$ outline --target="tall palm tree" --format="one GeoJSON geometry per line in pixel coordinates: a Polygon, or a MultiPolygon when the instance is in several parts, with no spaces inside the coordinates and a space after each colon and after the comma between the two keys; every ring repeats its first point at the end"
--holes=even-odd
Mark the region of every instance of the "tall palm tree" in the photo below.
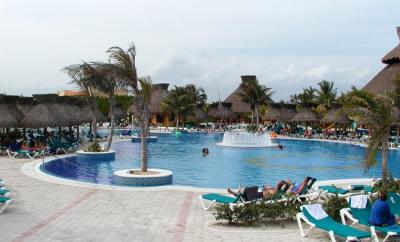
{"type": "Polygon", "coordinates": [[[353,87],[351,92],[347,96],[344,105],[344,109],[351,115],[360,117],[363,121],[371,130],[370,139],[368,145],[366,157],[364,161],[365,169],[368,170],[372,165],[376,164],[376,156],[380,149],[381,150],[382,168],[382,178],[385,183],[388,176],[388,166],[387,161],[388,145],[390,133],[390,128],[393,123],[393,115],[395,104],[395,102],[391,95],[377,95],[363,90],[359,90],[353,87]]]}
{"type": "Polygon", "coordinates": [[[78,85],[89,97],[87,101],[89,103],[92,115],[92,125],[91,123],[92,130],[92,134],[90,137],[90,141],[97,140],[97,114],[96,116],[97,108],[97,104],[94,89],[98,82],[102,81],[102,76],[97,73],[94,67],[86,62],[81,63],[83,64],[77,64],[68,66],[63,69],[72,79],[71,83],[78,85]]]}
{"type": "Polygon", "coordinates": [[[273,93],[270,88],[260,84],[259,83],[258,79],[254,77],[255,78],[243,78],[240,87],[242,88],[243,92],[244,93],[239,93],[240,96],[243,102],[250,104],[252,115],[252,123],[254,123],[254,114],[256,117],[256,123],[259,124],[259,114],[260,108],[262,105],[266,105],[267,103],[271,101],[271,97],[273,93]]]}
{"type": "Polygon", "coordinates": [[[336,101],[337,92],[337,88],[334,88],[334,84],[335,83],[324,80],[318,83],[320,89],[315,91],[318,93],[316,97],[318,105],[317,110],[320,114],[325,115],[329,108],[331,108],[333,103],[336,101]]]}
{"type": "Polygon", "coordinates": [[[180,127],[179,126],[179,122],[182,116],[184,122],[184,117],[189,115],[193,113],[196,107],[196,101],[193,97],[193,93],[189,92],[186,87],[182,87],[174,86],[174,89],[171,90],[169,95],[162,101],[161,105],[161,109],[165,112],[173,113],[175,117],[176,121],[176,128],[180,127]]]}
{"type": "Polygon", "coordinates": [[[197,107],[202,108],[205,106],[207,100],[207,96],[203,88],[199,87],[197,87],[193,84],[189,84],[185,86],[186,92],[187,90],[187,95],[189,95],[194,103],[195,103],[197,107]]]}
{"type": "Polygon", "coordinates": [[[147,172],[148,163],[147,146],[147,138],[149,135],[149,121],[151,113],[150,110],[152,90],[152,81],[150,77],[142,77],[138,79],[140,86],[139,94],[136,98],[141,100],[139,102],[141,106],[139,110],[142,110],[136,115],[139,116],[141,133],[141,172],[147,172]]]}
{"type": "Polygon", "coordinates": [[[108,140],[107,144],[105,148],[106,151],[110,150],[114,134],[115,128],[115,112],[116,104],[115,95],[116,91],[121,89],[122,85],[123,86],[121,82],[108,73],[109,69],[105,66],[108,64],[99,63],[95,63],[95,68],[98,73],[102,73],[103,77],[102,81],[97,82],[96,85],[96,89],[97,89],[107,95],[109,103],[110,115],[110,135],[108,136],[108,140]]]}

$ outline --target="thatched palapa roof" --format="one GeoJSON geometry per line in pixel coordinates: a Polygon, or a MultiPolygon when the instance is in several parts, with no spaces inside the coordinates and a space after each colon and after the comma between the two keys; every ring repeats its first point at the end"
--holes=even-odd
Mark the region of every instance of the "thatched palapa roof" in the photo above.
{"type": "Polygon", "coordinates": [[[208,119],[208,115],[207,112],[206,112],[201,108],[196,108],[196,111],[195,109],[194,114],[189,116],[189,119],[195,121],[199,122],[206,121],[208,119]]]}
{"type": "Polygon", "coordinates": [[[347,124],[351,122],[351,121],[348,117],[341,109],[337,108],[334,108],[328,111],[328,112],[321,120],[322,123],[332,123],[347,124]]]}
{"type": "MultiPolygon", "coordinates": [[[[381,59],[383,63],[388,65],[376,75],[370,82],[365,85],[363,89],[377,94],[383,94],[389,92],[393,90],[395,86],[395,80],[400,77],[400,44],[392,50],[381,59]]],[[[400,40],[400,27],[397,27],[397,33],[400,40]]]]}
{"type": "Polygon", "coordinates": [[[224,103],[230,103],[232,104],[231,108],[234,113],[247,113],[251,112],[251,108],[250,104],[243,102],[241,97],[239,94],[239,93],[243,93],[243,91],[241,87],[239,86],[237,89],[224,100],[224,103]]]}
{"type": "Polygon", "coordinates": [[[265,120],[271,121],[275,121],[280,120],[281,114],[281,110],[280,108],[269,105],[267,108],[267,112],[266,113],[262,118],[265,120]]]}
{"type": "Polygon", "coordinates": [[[16,96],[12,96],[0,95],[0,128],[5,128],[18,127],[20,121],[23,117],[24,116],[22,112],[15,106],[15,102],[18,97],[16,96]]]}
{"type": "Polygon", "coordinates": [[[321,119],[317,113],[311,110],[311,108],[303,107],[305,108],[303,108],[293,116],[291,120],[293,121],[300,122],[315,122],[320,120],[321,119]]]}
{"type": "Polygon", "coordinates": [[[234,112],[231,109],[231,105],[233,104],[218,102],[220,103],[211,104],[210,107],[211,107],[208,113],[209,116],[214,118],[227,119],[231,118],[234,116],[234,112]]]}
{"type": "Polygon", "coordinates": [[[165,83],[161,83],[157,84],[153,84],[152,87],[151,101],[150,108],[151,113],[161,113],[161,104],[164,99],[165,98],[169,95],[168,88],[169,84],[165,83]]]}

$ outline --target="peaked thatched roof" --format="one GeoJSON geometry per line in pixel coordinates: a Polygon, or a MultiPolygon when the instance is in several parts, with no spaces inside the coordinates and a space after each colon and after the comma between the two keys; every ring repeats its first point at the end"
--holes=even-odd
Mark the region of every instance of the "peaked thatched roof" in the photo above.
{"type": "MultiPolygon", "coordinates": [[[[382,58],[382,62],[388,64],[390,64],[396,62],[400,62],[400,44],[399,44],[387,54],[382,58]]],[[[400,41],[400,27],[397,27],[397,33],[400,41]]]]}
{"type": "Polygon", "coordinates": [[[396,107],[395,107],[393,111],[392,112],[393,119],[393,123],[398,124],[400,124],[400,109],[396,107]]]}
{"type": "Polygon", "coordinates": [[[50,104],[46,103],[40,103],[35,105],[33,109],[29,112],[21,122],[22,127],[33,128],[52,127],[65,126],[69,126],[69,123],[65,119],[62,113],[57,109],[55,105],[50,104]]]}
{"type": "Polygon", "coordinates": [[[33,97],[18,97],[18,98],[15,105],[16,105],[18,109],[22,112],[24,116],[34,107],[35,103],[33,97]]]}
{"type": "Polygon", "coordinates": [[[209,116],[213,118],[226,119],[232,118],[234,115],[234,113],[231,108],[231,104],[229,103],[223,103],[219,102],[219,103],[215,105],[215,104],[210,105],[210,109],[208,113],[209,116]]]}
{"type": "Polygon", "coordinates": [[[338,123],[343,124],[350,123],[351,121],[348,117],[342,110],[337,108],[334,108],[328,111],[328,112],[321,120],[322,123],[338,123]]]}
{"type": "Polygon", "coordinates": [[[207,112],[206,112],[201,108],[196,108],[196,111],[195,109],[194,114],[189,116],[189,119],[195,121],[199,122],[206,121],[208,119],[208,115],[207,112]]]}
{"type": "Polygon", "coordinates": [[[15,103],[18,98],[18,96],[12,96],[0,95],[0,128],[7,128],[18,127],[19,125],[20,120],[24,117],[23,113],[15,106],[15,103]]]}
{"type": "MultiPolygon", "coordinates": [[[[382,62],[388,65],[382,70],[369,82],[362,89],[378,94],[383,94],[393,90],[395,86],[395,80],[400,77],[400,44],[382,58],[382,62]]],[[[400,39],[400,27],[398,27],[397,32],[400,39]]]]}
{"type": "Polygon", "coordinates": [[[164,99],[166,97],[169,95],[168,88],[169,84],[165,83],[161,83],[157,84],[153,84],[152,87],[151,101],[150,108],[151,113],[161,113],[161,103],[164,99]]]}
{"type": "Polygon", "coordinates": [[[247,113],[251,112],[251,108],[250,104],[243,102],[241,96],[238,94],[244,92],[240,86],[239,87],[223,101],[226,103],[230,103],[232,104],[231,108],[234,113],[247,113]]]}
{"type": "Polygon", "coordinates": [[[281,121],[287,122],[292,120],[292,119],[296,114],[295,110],[292,108],[288,108],[285,107],[281,108],[280,122],[281,121]]]}
{"type": "Polygon", "coordinates": [[[317,113],[311,110],[311,108],[305,108],[307,107],[303,108],[293,116],[291,120],[293,121],[300,122],[313,122],[318,121],[321,119],[317,113]]]}
{"type": "MultiPolygon", "coordinates": [[[[91,122],[92,120],[92,111],[89,105],[85,105],[81,107],[81,111],[83,119],[87,122],[91,122]]],[[[98,109],[96,109],[96,118],[97,122],[107,122],[107,119],[105,115],[98,109]]]]}
{"type": "Polygon", "coordinates": [[[268,105],[267,110],[266,114],[262,117],[264,120],[272,121],[275,121],[280,120],[281,114],[281,109],[277,107],[269,106],[268,105]]]}
{"type": "Polygon", "coordinates": [[[120,106],[117,105],[114,111],[116,118],[122,118],[127,116],[127,112],[120,106]]]}

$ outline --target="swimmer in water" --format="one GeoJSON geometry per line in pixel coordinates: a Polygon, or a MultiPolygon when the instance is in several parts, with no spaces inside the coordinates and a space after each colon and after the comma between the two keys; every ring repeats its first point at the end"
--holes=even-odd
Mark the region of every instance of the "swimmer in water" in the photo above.
{"type": "Polygon", "coordinates": [[[205,147],[204,149],[203,147],[202,154],[203,156],[207,156],[209,153],[209,151],[207,147],[205,147]]]}

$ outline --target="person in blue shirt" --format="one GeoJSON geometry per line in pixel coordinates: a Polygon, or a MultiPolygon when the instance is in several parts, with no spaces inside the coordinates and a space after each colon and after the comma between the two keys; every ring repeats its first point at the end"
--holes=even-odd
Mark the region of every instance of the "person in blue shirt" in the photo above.
{"type": "Polygon", "coordinates": [[[388,202],[385,200],[387,200],[387,196],[386,192],[379,192],[379,197],[375,202],[372,207],[371,214],[370,213],[369,223],[372,225],[381,227],[393,225],[398,224],[399,219],[400,218],[396,215],[391,214],[390,208],[388,202]]]}

